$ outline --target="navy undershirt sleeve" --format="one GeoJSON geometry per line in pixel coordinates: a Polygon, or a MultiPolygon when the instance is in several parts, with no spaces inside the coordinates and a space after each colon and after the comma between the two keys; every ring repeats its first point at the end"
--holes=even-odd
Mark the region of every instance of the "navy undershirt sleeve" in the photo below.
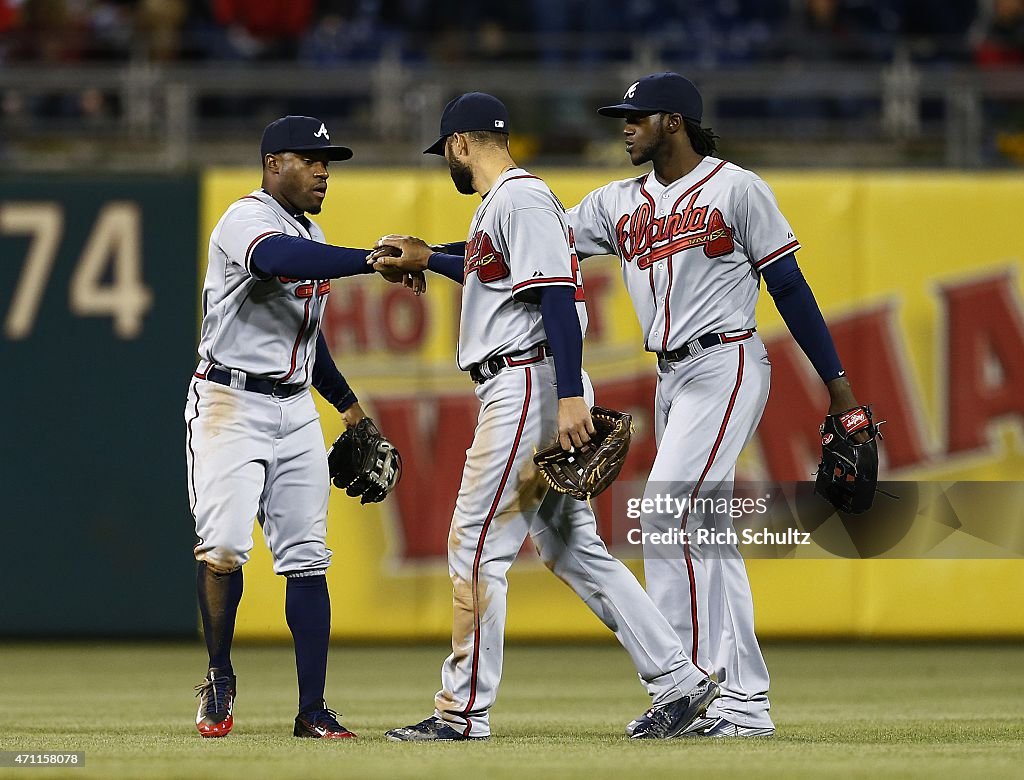
{"type": "Polygon", "coordinates": [[[464,284],[464,270],[465,260],[464,255],[450,254],[440,252],[436,252],[428,258],[427,268],[434,272],[445,276],[460,284],[464,284]]]}
{"type": "Polygon", "coordinates": [[[338,247],[299,237],[280,234],[268,237],[259,243],[252,251],[251,264],[266,276],[283,276],[295,279],[329,279],[375,272],[373,268],[365,262],[370,250],[338,247]]]}
{"type": "Polygon", "coordinates": [[[795,255],[791,253],[768,265],[762,272],[766,287],[789,330],[825,384],[845,374],[842,367],[830,333],[812,292],[797,264],[795,255]]]}
{"type": "Polygon", "coordinates": [[[343,412],[358,400],[355,394],[339,371],[331,355],[322,331],[317,336],[316,350],[312,376],[312,384],[319,394],[340,411],[343,412]]]}
{"type": "Polygon", "coordinates": [[[435,246],[436,250],[442,253],[452,255],[460,255],[464,256],[466,248],[467,242],[463,241],[458,242],[451,242],[435,246]]]}
{"type": "Polygon", "coordinates": [[[554,358],[558,397],[564,398],[584,395],[582,378],[582,360],[583,338],[575,303],[575,288],[561,285],[551,285],[538,288],[542,318],[548,342],[554,358]]]}

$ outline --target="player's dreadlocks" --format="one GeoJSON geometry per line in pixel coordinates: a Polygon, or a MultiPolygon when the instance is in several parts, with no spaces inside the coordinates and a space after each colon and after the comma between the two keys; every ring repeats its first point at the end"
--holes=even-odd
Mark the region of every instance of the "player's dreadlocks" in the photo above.
{"type": "Polygon", "coordinates": [[[716,154],[717,150],[717,140],[720,136],[714,133],[711,128],[705,128],[693,121],[688,119],[684,119],[685,128],[691,145],[694,151],[698,154],[706,156],[712,156],[716,154]]]}

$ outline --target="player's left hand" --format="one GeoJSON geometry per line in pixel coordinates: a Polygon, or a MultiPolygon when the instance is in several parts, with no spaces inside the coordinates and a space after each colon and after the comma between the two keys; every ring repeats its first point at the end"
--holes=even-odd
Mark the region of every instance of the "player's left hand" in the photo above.
{"type": "MultiPolygon", "coordinates": [[[[859,406],[854,396],[851,385],[847,377],[841,376],[831,381],[826,385],[830,395],[830,404],[827,415],[838,415],[859,406]]],[[[862,430],[853,434],[850,438],[854,444],[863,444],[871,438],[866,430],[862,430]]]]}
{"type": "Polygon", "coordinates": [[[569,451],[574,447],[580,447],[589,442],[596,430],[592,418],[590,408],[585,399],[580,396],[559,399],[558,417],[559,435],[559,442],[563,450],[569,451]]]}
{"type": "Polygon", "coordinates": [[[356,425],[362,419],[367,416],[357,401],[346,408],[346,409],[340,413],[347,429],[356,425]]]}

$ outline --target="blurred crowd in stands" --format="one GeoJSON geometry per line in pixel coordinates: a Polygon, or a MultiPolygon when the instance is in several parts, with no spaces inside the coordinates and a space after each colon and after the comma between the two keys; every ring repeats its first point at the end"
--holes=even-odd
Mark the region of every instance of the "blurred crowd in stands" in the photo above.
{"type": "MultiPolygon", "coordinates": [[[[717,118],[761,123],[762,118],[785,120],[789,134],[835,132],[861,137],[865,127],[882,127],[902,139],[917,133],[924,123],[949,125],[951,103],[935,96],[895,103],[878,92],[866,94],[829,81],[821,88],[822,66],[891,66],[888,97],[903,95],[896,83],[914,84],[911,64],[932,68],[974,68],[986,75],[998,69],[1024,68],[1024,0],[589,0],[0,0],[0,71],[22,65],[44,74],[48,65],[105,64],[114,66],[174,64],[221,68],[235,64],[292,63],[320,68],[399,62],[411,70],[437,65],[472,68],[476,64],[529,65],[552,69],[622,64],[629,69],[667,67],[697,76],[723,68],[763,65],[785,66],[795,85],[803,73],[815,93],[775,96],[719,94],[714,113],[717,118]]],[[[0,90],[0,157],[5,138],[43,118],[83,124],[100,132],[114,132],[118,122],[153,119],[157,109],[120,88],[70,86],[62,91],[9,80],[0,90]]],[[[343,94],[283,103],[279,91],[238,95],[200,94],[195,115],[205,120],[228,121],[236,117],[315,112],[329,118],[366,116],[367,103],[343,94]]],[[[557,133],[545,129],[542,153],[576,155],[587,146],[589,105],[571,90],[572,80],[548,105],[534,100],[516,108],[530,124],[548,126],[544,111],[558,112],[557,133]]],[[[1012,92],[999,97],[987,96],[959,110],[985,120],[985,158],[1024,160],[1024,99],[1012,92]]],[[[146,81],[148,69],[132,71],[146,81]]]]}
{"type": "Polygon", "coordinates": [[[322,65],[372,62],[383,56],[400,57],[406,62],[537,61],[556,65],[575,62],[630,60],[640,49],[681,69],[751,62],[888,62],[898,51],[916,61],[970,63],[988,67],[1024,64],[1024,0],[704,0],[521,0],[517,2],[471,2],[467,0],[0,0],[0,63],[51,62],[114,62],[295,61],[322,65]]]}

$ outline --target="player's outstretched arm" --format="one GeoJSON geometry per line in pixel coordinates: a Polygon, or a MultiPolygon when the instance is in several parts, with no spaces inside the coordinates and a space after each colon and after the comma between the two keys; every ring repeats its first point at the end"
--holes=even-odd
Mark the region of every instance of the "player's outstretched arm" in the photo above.
{"type": "Polygon", "coordinates": [[[432,245],[431,248],[436,252],[452,255],[465,256],[467,244],[466,240],[465,241],[449,242],[441,244],[432,245]]]}
{"type": "Polygon", "coordinates": [[[618,248],[609,232],[610,224],[616,220],[608,217],[604,202],[606,188],[602,187],[589,193],[580,203],[566,211],[566,218],[573,230],[574,250],[581,261],[590,257],[616,253],[618,248]]]}
{"type": "Polygon", "coordinates": [[[276,234],[263,239],[253,248],[250,260],[253,267],[265,277],[280,276],[298,279],[327,279],[358,275],[373,271],[364,264],[367,250],[334,246],[299,237],[276,234]]]}

